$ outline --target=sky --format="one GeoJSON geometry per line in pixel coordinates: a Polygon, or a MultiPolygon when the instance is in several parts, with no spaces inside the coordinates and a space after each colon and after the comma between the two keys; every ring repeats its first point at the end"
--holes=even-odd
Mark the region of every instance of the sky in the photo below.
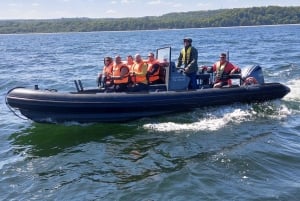
{"type": "Polygon", "coordinates": [[[300,6],[300,0],[0,0],[0,20],[11,19],[46,19],[69,18],[85,17],[90,18],[115,18],[132,17],[155,16],[161,16],[161,15],[173,12],[182,12],[206,10],[212,10],[230,8],[242,8],[258,6],[267,6],[271,5],[282,6],[300,6]]]}

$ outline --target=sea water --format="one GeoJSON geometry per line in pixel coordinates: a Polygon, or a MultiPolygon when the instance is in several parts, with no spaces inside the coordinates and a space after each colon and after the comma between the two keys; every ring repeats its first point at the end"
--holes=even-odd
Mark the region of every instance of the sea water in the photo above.
{"type": "Polygon", "coordinates": [[[0,200],[234,200],[298,200],[300,196],[300,52],[300,25],[243,27],[173,30],[113,32],[0,35],[0,84],[1,88],[0,121],[0,200]],[[145,60],[148,52],[155,52],[156,48],[172,46],[172,59],[175,63],[183,43],[182,38],[190,36],[199,53],[199,65],[211,65],[217,60],[221,52],[229,53],[230,61],[242,68],[251,65],[261,65],[266,82],[279,82],[291,87],[291,92],[282,99],[263,103],[241,104],[203,108],[177,114],[141,119],[127,123],[115,124],[80,124],[73,122],[62,124],[41,124],[18,118],[5,105],[5,95],[10,89],[18,86],[33,87],[37,85],[41,88],[56,89],[60,91],[76,91],[73,80],[82,80],[84,87],[96,87],[96,75],[101,71],[104,57],[120,55],[124,60],[129,55],[141,54],[145,60]]]}

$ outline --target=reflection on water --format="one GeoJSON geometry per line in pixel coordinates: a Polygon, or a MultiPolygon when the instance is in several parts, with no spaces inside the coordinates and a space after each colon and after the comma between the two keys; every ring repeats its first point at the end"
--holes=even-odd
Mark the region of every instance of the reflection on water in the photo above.
{"type": "MultiPolygon", "coordinates": [[[[41,156],[45,157],[55,155],[64,152],[64,150],[69,149],[75,146],[87,144],[93,142],[106,144],[107,143],[117,144],[132,138],[136,135],[152,135],[157,133],[160,135],[168,135],[173,132],[185,135],[187,133],[195,133],[220,132],[228,127],[228,125],[237,125],[254,120],[263,122],[271,120],[278,120],[286,118],[290,111],[284,106],[280,100],[270,101],[271,102],[257,103],[248,105],[242,104],[236,104],[229,106],[204,108],[189,112],[172,115],[167,115],[156,118],[145,118],[138,121],[127,124],[79,124],[75,123],[54,125],[56,124],[43,124],[35,123],[30,127],[12,134],[10,137],[17,152],[23,152],[26,148],[26,153],[33,157],[36,156],[41,156]]],[[[137,156],[143,156],[139,153],[145,151],[140,147],[138,152],[133,147],[123,149],[125,153],[130,153],[137,156]]],[[[139,145],[146,143],[145,149],[148,149],[148,146],[155,146],[156,138],[150,138],[154,142],[138,140],[135,143],[139,145]]]]}
{"type": "Polygon", "coordinates": [[[110,124],[72,125],[64,125],[44,124],[34,123],[32,127],[15,133],[10,136],[12,140],[14,145],[21,145],[19,147],[26,147],[30,146],[30,149],[27,150],[31,156],[44,156],[44,157],[58,154],[69,148],[74,146],[91,142],[96,142],[105,143],[108,139],[105,137],[113,136],[114,138],[125,139],[131,137],[139,132],[135,127],[126,125],[118,124],[110,124]]]}

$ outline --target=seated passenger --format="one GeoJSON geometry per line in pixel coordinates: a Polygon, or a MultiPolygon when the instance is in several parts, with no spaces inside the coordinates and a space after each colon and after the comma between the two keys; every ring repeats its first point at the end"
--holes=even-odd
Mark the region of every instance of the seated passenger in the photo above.
{"type": "Polygon", "coordinates": [[[147,72],[147,65],[142,59],[140,55],[141,54],[136,54],[134,64],[132,65],[131,72],[131,80],[133,84],[129,89],[129,91],[139,91],[148,90],[148,84],[146,76],[147,72]]]}
{"type": "Polygon", "coordinates": [[[111,78],[112,75],[113,61],[111,57],[105,57],[104,60],[104,66],[101,74],[100,72],[97,79],[98,85],[98,87],[102,87],[106,88],[109,87],[113,85],[113,80],[111,78]]]}
{"type": "Polygon", "coordinates": [[[231,79],[229,79],[229,77],[231,74],[240,72],[240,68],[227,61],[225,53],[221,53],[220,58],[220,60],[216,62],[213,66],[213,72],[217,73],[216,74],[215,82],[213,87],[216,88],[220,88],[226,85],[232,86],[231,85],[231,79]]]}
{"type": "Polygon", "coordinates": [[[160,67],[159,61],[154,58],[154,52],[153,54],[152,52],[148,54],[148,60],[145,62],[148,64],[147,73],[147,79],[149,84],[161,84],[163,83],[160,78],[160,71],[161,65],[160,67]]]}
{"type": "Polygon", "coordinates": [[[127,63],[125,64],[129,67],[130,71],[133,64],[134,64],[134,60],[132,55],[128,55],[127,58],[127,63]]]}
{"type": "Polygon", "coordinates": [[[113,71],[112,78],[114,82],[114,91],[119,92],[124,92],[128,90],[127,86],[129,82],[129,71],[130,73],[128,66],[123,63],[120,56],[116,56],[115,60],[115,64],[113,66],[113,71]]]}

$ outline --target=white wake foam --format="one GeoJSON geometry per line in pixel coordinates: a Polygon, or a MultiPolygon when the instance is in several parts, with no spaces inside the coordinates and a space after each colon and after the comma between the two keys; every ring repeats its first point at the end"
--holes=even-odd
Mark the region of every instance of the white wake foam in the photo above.
{"type": "Polygon", "coordinates": [[[295,79],[297,80],[292,80],[287,83],[287,85],[291,90],[292,91],[283,98],[285,100],[289,100],[298,101],[296,102],[300,101],[300,79],[295,79]]]}
{"type": "Polygon", "coordinates": [[[292,112],[284,105],[282,105],[280,101],[273,101],[275,102],[270,102],[263,105],[237,105],[226,106],[207,109],[203,115],[203,110],[197,112],[200,114],[198,119],[195,118],[195,122],[189,123],[166,122],[160,123],[152,123],[144,124],[143,127],[145,129],[157,131],[161,132],[165,132],[200,131],[215,131],[223,128],[229,124],[239,124],[243,122],[255,120],[257,118],[263,118],[279,120],[285,119],[292,112]]]}
{"type": "Polygon", "coordinates": [[[172,122],[158,123],[154,123],[146,124],[143,126],[146,130],[147,129],[163,132],[178,131],[190,130],[188,131],[199,131],[203,130],[208,131],[206,130],[213,131],[218,130],[222,128],[228,124],[230,122],[234,121],[235,123],[239,123],[251,118],[252,114],[249,110],[243,110],[238,108],[226,107],[228,108],[223,108],[219,110],[211,111],[209,111],[197,121],[192,123],[178,123],[172,122]]]}

